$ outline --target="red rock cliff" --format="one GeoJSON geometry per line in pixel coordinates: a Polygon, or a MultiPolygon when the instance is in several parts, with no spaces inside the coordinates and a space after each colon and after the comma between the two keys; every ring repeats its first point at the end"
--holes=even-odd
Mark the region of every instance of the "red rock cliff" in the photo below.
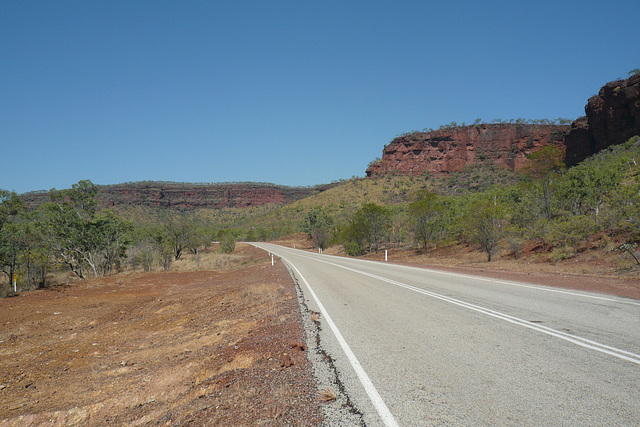
{"type": "Polygon", "coordinates": [[[568,166],[573,166],[590,156],[609,146],[622,143],[635,135],[640,135],[640,72],[625,80],[619,80],[608,83],[600,89],[599,93],[589,99],[585,107],[586,117],[579,118],[572,125],[572,129],[566,139],[566,154],[565,161],[568,166]]]}
{"type": "Polygon", "coordinates": [[[486,160],[513,170],[519,170],[525,163],[526,155],[545,145],[554,144],[561,148],[564,148],[564,138],[570,126],[562,125],[501,124],[481,124],[439,130],[428,132],[418,132],[396,138],[384,148],[381,160],[373,163],[366,171],[367,176],[377,176],[391,173],[420,175],[427,171],[431,173],[454,172],[460,171],[464,166],[482,160],[486,160]]]}

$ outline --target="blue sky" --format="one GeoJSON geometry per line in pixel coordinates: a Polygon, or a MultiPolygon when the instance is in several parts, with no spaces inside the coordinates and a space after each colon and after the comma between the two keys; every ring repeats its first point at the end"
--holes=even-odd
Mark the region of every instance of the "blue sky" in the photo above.
{"type": "Polygon", "coordinates": [[[608,81],[626,77],[629,70],[640,67],[640,0],[564,1],[331,1],[43,1],[0,1],[0,188],[21,192],[65,188],[84,178],[101,185],[144,180],[194,182],[258,181],[289,185],[313,185],[364,174],[367,164],[381,154],[382,147],[398,134],[415,129],[432,128],[451,122],[519,118],[575,118],[584,114],[584,103],[608,81]]]}

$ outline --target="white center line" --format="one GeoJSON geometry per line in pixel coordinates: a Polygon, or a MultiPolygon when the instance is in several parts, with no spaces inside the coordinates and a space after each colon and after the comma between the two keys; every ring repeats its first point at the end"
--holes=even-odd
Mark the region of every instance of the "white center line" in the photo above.
{"type": "Polygon", "coordinates": [[[440,294],[370,273],[341,265],[314,257],[299,255],[303,257],[334,266],[379,280],[450,303],[523,327],[537,331],[548,335],[553,336],[580,346],[606,354],[640,365],[640,355],[614,347],[603,344],[581,337],[560,331],[541,325],[532,323],[522,319],[497,311],[440,294]]]}

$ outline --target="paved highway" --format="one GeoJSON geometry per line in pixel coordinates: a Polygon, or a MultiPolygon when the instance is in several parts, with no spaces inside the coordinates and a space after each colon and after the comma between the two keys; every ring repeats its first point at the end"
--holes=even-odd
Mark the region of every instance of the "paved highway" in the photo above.
{"type": "Polygon", "coordinates": [[[265,243],[257,245],[283,258],[295,273],[310,309],[321,312],[321,344],[334,359],[341,381],[355,406],[363,413],[368,426],[453,425],[640,425],[640,301],[609,296],[416,268],[316,254],[265,243]]]}

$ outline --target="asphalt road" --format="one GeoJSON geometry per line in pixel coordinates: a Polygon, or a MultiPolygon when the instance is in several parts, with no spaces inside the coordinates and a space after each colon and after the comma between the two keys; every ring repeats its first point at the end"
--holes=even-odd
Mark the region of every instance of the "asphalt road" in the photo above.
{"type": "Polygon", "coordinates": [[[355,407],[363,413],[368,426],[481,425],[640,425],[640,301],[562,289],[316,254],[269,244],[258,244],[292,265],[310,309],[321,312],[321,343],[335,361],[340,379],[355,407]]]}

